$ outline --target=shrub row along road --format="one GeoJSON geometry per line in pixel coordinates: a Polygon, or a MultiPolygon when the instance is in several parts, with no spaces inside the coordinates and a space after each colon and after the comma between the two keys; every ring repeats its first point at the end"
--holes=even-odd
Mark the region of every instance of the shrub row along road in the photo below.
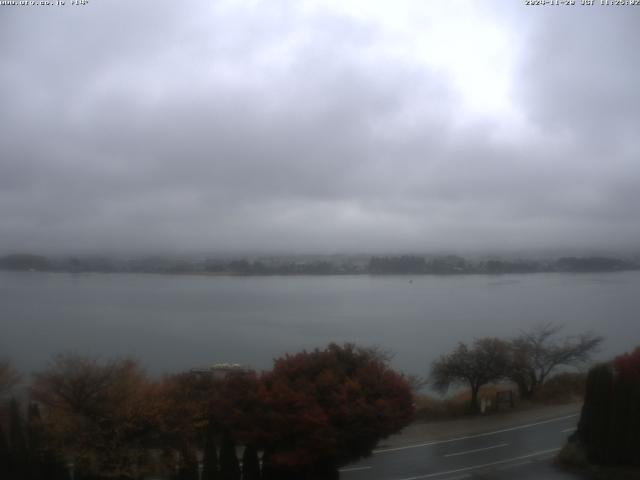
{"type": "Polygon", "coordinates": [[[487,474],[481,478],[513,478],[517,469],[519,478],[528,478],[527,471],[545,472],[542,477],[530,478],[561,479],[580,478],[554,471],[549,465],[550,461],[564,444],[575,428],[579,417],[578,413],[559,417],[511,427],[489,432],[392,448],[384,448],[374,451],[374,455],[359,462],[347,466],[340,470],[340,478],[346,480],[449,480],[471,478],[478,473],[487,474]]]}

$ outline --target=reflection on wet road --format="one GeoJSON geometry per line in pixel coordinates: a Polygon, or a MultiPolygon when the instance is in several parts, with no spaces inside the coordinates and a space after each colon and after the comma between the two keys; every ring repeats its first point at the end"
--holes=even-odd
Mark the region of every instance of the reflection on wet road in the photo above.
{"type": "Polygon", "coordinates": [[[376,450],[372,456],[342,469],[340,478],[346,480],[458,480],[469,478],[497,479],[518,477],[523,478],[565,479],[580,478],[556,471],[551,464],[551,460],[564,444],[577,423],[578,413],[524,425],[519,425],[490,432],[400,447],[376,450]]]}

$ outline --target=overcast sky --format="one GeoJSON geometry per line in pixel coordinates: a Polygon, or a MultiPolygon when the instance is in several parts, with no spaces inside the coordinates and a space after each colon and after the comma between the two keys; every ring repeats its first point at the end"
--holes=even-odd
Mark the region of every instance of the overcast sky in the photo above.
{"type": "Polygon", "coordinates": [[[640,6],[525,6],[523,1],[245,1],[90,0],[87,6],[72,6],[69,0],[65,6],[0,6],[0,251],[71,252],[342,252],[560,248],[637,249],[640,245],[640,6]]]}

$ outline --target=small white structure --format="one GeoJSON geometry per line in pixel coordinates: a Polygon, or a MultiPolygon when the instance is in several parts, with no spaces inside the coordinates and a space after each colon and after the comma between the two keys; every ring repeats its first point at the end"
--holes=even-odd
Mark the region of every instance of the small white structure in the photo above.
{"type": "Polygon", "coordinates": [[[193,373],[203,375],[210,375],[216,378],[224,378],[230,374],[242,373],[246,373],[250,371],[250,369],[238,363],[217,363],[205,368],[196,368],[189,370],[193,373]]]}

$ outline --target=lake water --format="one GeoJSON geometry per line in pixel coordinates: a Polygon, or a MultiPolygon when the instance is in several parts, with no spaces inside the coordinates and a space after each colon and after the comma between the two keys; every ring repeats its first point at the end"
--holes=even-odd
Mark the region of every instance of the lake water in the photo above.
{"type": "Polygon", "coordinates": [[[262,370],[270,367],[273,357],[324,345],[333,341],[377,345],[395,352],[394,366],[409,373],[426,374],[433,358],[452,349],[459,342],[482,336],[511,336],[539,322],[553,321],[565,323],[567,335],[592,330],[607,337],[599,356],[603,358],[628,350],[640,343],[640,272],[601,274],[559,274],[435,276],[232,277],[125,274],[67,274],[0,272],[0,357],[10,357],[22,371],[40,370],[54,353],[71,350],[106,357],[129,355],[138,358],[151,373],[174,371],[221,362],[239,362],[262,370]]]}

